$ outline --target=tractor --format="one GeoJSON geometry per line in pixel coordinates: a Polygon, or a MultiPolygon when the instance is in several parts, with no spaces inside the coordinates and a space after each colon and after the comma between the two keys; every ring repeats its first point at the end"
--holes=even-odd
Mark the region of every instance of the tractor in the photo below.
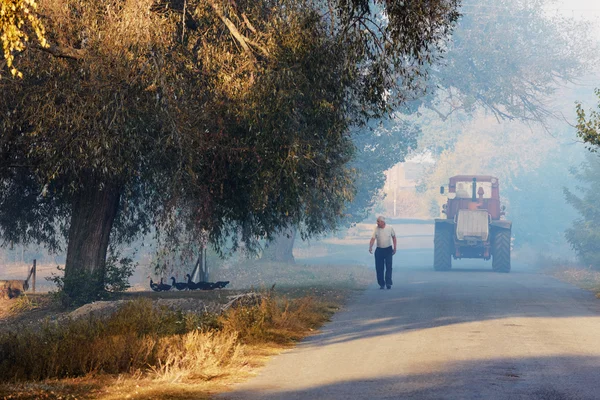
{"type": "MultiPolygon", "coordinates": [[[[460,175],[450,177],[447,196],[447,203],[442,206],[442,211],[447,218],[435,219],[434,248],[434,270],[439,271],[449,271],[452,266],[452,259],[475,258],[487,260],[492,259],[492,271],[510,273],[511,265],[510,255],[511,251],[511,231],[512,223],[504,219],[505,207],[500,205],[499,185],[497,177],[483,175],[460,175]]],[[[439,193],[444,194],[444,186],[442,186],[439,193]]]]}

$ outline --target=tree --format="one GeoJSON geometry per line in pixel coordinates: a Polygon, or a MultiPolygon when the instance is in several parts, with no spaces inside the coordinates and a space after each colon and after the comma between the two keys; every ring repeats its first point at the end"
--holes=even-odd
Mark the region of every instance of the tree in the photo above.
{"type": "Polygon", "coordinates": [[[20,242],[37,241],[60,247],[62,234],[67,243],[64,290],[72,299],[94,299],[105,287],[106,257],[109,244],[126,243],[152,227],[173,244],[183,235],[206,236],[220,250],[229,243],[234,248],[241,239],[249,250],[281,229],[297,225],[302,236],[317,234],[335,226],[354,190],[348,165],[353,153],[348,127],[387,112],[389,91],[409,91],[413,86],[412,80],[456,19],[456,1],[384,3],[390,23],[382,26],[374,18],[377,10],[364,0],[330,2],[294,1],[196,1],[180,2],[145,0],[119,2],[74,0],[66,8],[59,0],[44,0],[40,5],[50,46],[44,49],[29,48],[18,55],[18,63],[28,72],[22,79],[0,80],[0,112],[8,117],[1,120],[0,174],[3,190],[0,194],[0,234],[20,242]],[[395,73],[405,78],[402,82],[390,79],[395,73]]]}
{"type": "Polygon", "coordinates": [[[420,125],[422,134],[419,138],[419,151],[428,151],[435,155],[452,149],[467,125],[483,111],[493,116],[498,121],[520,121],[531,125],[539,124],[546,126],[548,119],[561,113],[550,103],[551,96],[566,83],[575,82],[586,73],[592,71],[596,64],[598,43],[591,34],[591,23],[548,14],[552,0],[523,1],[519,0],[485,1],[465,0],[461,7],[462,15],[454,32],[443,62],[429,71],[427,95],[410,104],[409,112],[412,122],[420,125]]]}
{"type": "MultiPolygon", "coordinates": [[[[581,217],[574,221],[571,228],[566,231],[565,236],[578,257],[584,264],[589,265],[597,269],[600,268],[600,252],[598,246],[598,241],[600,237],[598,226],[600,222],[600,210],[598,204],[598,197],[600,193],[600,183],[599,179],[600,165],[597,157],[592,153],[597,153],[600,143],[600,114],[595,110],[585,111],[581,103],[577,103],[576,107],[577,117],[577,137],[585,143],[587,148],[592,154],[588,154],[587,159],[579,168],[574,170],[573,174],[578,181],[586,185],[577,187],[582,196],[578,196],[568,189],[564,189],[566,199],[581,217]]],[[[600,98],[600,89],[595,89],[595,96],[600,98]]]]}
{"type": "Polygon", "coordinates": [[[429,95],[412,104],[412,110],[418,110],[411,121],[420,125],[419,150],[430,152],[439,160],[423,180],[427,190],[422,203],[429,204],[430,198],[439,198],[439,186],[447,183],[447,178],[456,173],[490,173],[501,178],[501,193],[506,200],[510,199],[509,217],[518,223],[514,225],[515,245],[529,244],[544,245],[557,242],[559,238],[553,232],[561,230],[567,224],[568,212],[556,217],[553,206],[563,203],[562,191],[554,189],[565,181],[569,162],[564,153],[572,133],[559,127],[556,119],[551,119],[571,107],[560,101],[565,96],[565,83],[575,82],[587,72],[592,71],[597,57],[597,42],[589,33],[591,29],[589,23],[548,15],[549,1],[526,2],[506,0],[501,2],[481,2],[465,1],[461,9],[463,14],[455,30],[443,64],[431,71],[429,95]],[[541,170],[553,166],[554,176],[541,170]],[[542,225],[548,227],[551,222],[554,229],[535,229],[542,225]],[[535,214],[529,210],[534,203],[536,208],[535,214]],[[504,126],[493,127],[494,120],[504,126]],[[561,166],[565,172],[557,178],[561,166]]]}
{"type": "Polygon", "coordinates": [[[553,138],[540,129],[522,133],[528,128],[521,123],[515,122],[503,124],[495,124],[492,116],[478,118],[474,123],[463,126],[462,133],[457,139],[452,148],[440,154],[436,163],[428,174],[427,180],[423,184],[421,190],[425,193],[428,200],[439,198],[439,186],[447,185],[449,176],[464,174],[485,175],[492,175],[498,177],[501,185],[501,193],[512,186],[514,179],[529,170],[534,170],[540,167],[555,144],[553,138]]]}
{"type": "Polygon", "coordinates": [[[551,256],[568,257],[570,244],[565,240],[565,231],[572,223],[577,213],[565,204],[565,197],[562,188],[575,186],[573,176],[568,173],[570,166],[580,164],[581,149],[573,143],[560,146],[553,146],[551,153],[560,154],[560,157],[544,157],[538,166],[527,170],[512,178],[511,185],[502,188],[501,192],[504,198],[510,201],[507,218],[513,222],[514,247],[526,249],[534,249],[539,253],[551,256]]]}
{"type": "MultiPolygon", "coordinates": [[[[466,0],[461,3],[461,15],[441,59],[427,65],[427,79],[416,79],[413,90],[405,91],[392,119],[383,120],[384,128],[359,131],[353,138],[357,149],[357,155],[353,163],[357,176],[356,183],[357,195],[346,210],[347,224],[364,219],[377,201],[381,200],[385,179],[384,172],[405,158],[410,151],[431,153],[437,157],[448,157],[456,162],[456,156],[450,154],[473,119],[484,111],[493,115],[496,121],[518,121],[547,126],[547,121],[558,113],[546,100],[564,83],[573,82],[595,66],[597,59],[597,42],[591,38],[591,24],[549,14],[547,10],[551,0],[524,1],[520,0],[484,1],[466,0]]],[[[441,176],[432,169],[430,186],[437,193],[441,184],[447,182],[448,170],[441,176]]],[[[482,163],[472,170],[482,171],[492,164],[481,158],[482,163]]],[[[516,157],[525,160],[529,155],[523,154],[516,157]]],[[[475,133],[467,143],[478,139],[475,133]]],[[[430,204],[434,191],[425,202],[430,204]]],[[[504,180],[503,186],[508,187],[510,181],[504,180]]],[[[518,128],[530,130],[530,126],[518,128]]]]}
{"type": "MultiPolygon", "coordinates": [[[[577,118],[577,137],[583,141],[591,152],[597,152],[600,145],[600,114],[594,110],[590,110],[587,115],[582,104],[578,102],[576,106],[577,118]]],[[[600,98],[600,89],[595,89],[595,93],[598,98],[600,98]]],[[[600,102],[597,107],[600,109],[600,102]]]]}
{"type": "MultiPolygon", "coordinates": [[[[418,82],[425,93],[417,91],[411,93],[414,97],[398,110],[394,119],[388,121],[387,132],[393,132],[393,136],[381,148],[389,148],[389,142],[394,143],[394,152],[401,148],[401,157],[382,158],[378,152],[368,152],[369,145],[377,141],[382,132],[373,131],[372,135],[354,136],[359,153],[355,165],[359,175],[370,177],[357,183],[357,192],[367,195],[357,196],[350,207],[352,215],[364,216],[380,196],[384,181],[383,172],[404,159],[408,151],[429,152],[435,156],[452,151],[469,123],[483,111],[488,112],[498,120],[514,120],[545,124],[548,118],[556,113],[546,101],[563,82],[572,82],[594,66],[598,52],[592,51],[597,45],[590,35],[590,24],[547,14],[549,0],[525,1],[518,0],[486,1],[465,0],[461,4],[461,16],[441,60],[429,66],[427,78],[418,82]],[[361,155],[362,140],[367,143],[366,149],[361,155]]],[[[446,181],[446,175],[441,181],[436,180],[430,185],[437,188],[446,181]]]]}
{"type": "Polygon", "coordinates": [[[364,129],[355,133],[353,140],[357,150],[357,154],[352,164],[356,172],[356,181],[357,193],[352,203],[346,208],[344,222],[347,224],[353,224],[364,220],[377,201],[382,199],[383,195],[381,191],[385,183],[385,172],[398,163],[403,162],[408,154],[417,147],[417,139],[420,133],[418,125],[402,119],[402,115],[393,115],[392,118],[382,120],[379,126],[374,129],[364,129]]]}
{"type": "Polygon", "coordinates": [[[600,208],[598,200],[600,193],[600,162],[594,155],[588,154],[587,160],[577,169],[572,172],[575,178],[585,186],[578,186],[577,189],[581,195],[574,194],[571,190],[565,188],[564,193],[567,201],[577,212],[581,217],[575,220],[570,228],[566,230],[565,237],[578,257],[586,266],[590,266],[596,269],[600,269],[600,249],[598,245],[600,238],[600,229],[598,229],[600,222],[600,208]]]}
{"type": "Polygon", "coordinates": [[[47,46],[44,27],[36,12],[37,10],[37,4],[35,0],[0,0],[0,40],[2,47],[5,64],[10,70],[13,76],[23,76],[13,64],[14,53],[24,50],[26,44],[30,39],[31,31],[35,36],[41,47],[47,46]]]}
{"type": "Polygon", "coordinates": [[[261,261],[276,262],[280,262],[290,264],[295,264],[295,259],[293,253],[293,248],[297,232],[296,228],[294,227],[279,232],[279,234],[275,235],[273,239],[266,244],[261,257],[261,261]]]}
{"type": "Polygon", "coordinates": [[[423,105],[436,112],[443,121],[458,110],[468,114],[479,109],[485,109],[499,119],[543,122],[555,113],[546,101],[563,83],[574,82],[596,65],[598,43],[591,35],[593,23],[548,14],[552,0],[523,1],[519,0],[464,0],[461,7],[462,16],[458,23],[442,65],[435,66],[428,81],[429,94],[413,104],[413,108],[423,105]]]}

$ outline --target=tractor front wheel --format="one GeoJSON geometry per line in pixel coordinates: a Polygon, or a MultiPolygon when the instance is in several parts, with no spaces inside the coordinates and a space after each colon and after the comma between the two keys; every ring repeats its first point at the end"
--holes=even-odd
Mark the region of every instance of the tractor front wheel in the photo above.
{"type": "Polygon", "coordinates": [[[510,272],[511,268],[511,262],[510,258],[511,248],[511,230],[502,229],[497,231],[496,231],[493,237],[492,248],[492,269],[497,272],[506,273],[510,272]]]}
{"type": "Polygon", "coordinates": [[[434,236],[434,271],[446,271],[450,270],[452,266],[452,262],[451,258],[453,245],[453,231],[450,226],[443,226],[440,224],[436,224],[434,236]]]}

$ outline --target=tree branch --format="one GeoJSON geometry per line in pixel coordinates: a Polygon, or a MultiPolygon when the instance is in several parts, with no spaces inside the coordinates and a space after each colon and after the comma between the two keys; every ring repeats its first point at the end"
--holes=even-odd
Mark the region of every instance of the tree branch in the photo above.
{"type": "Polygon", "coordinates": [[[250,22],[245,13],[241,13],[242,17],[245,23],[249,30],[250,29],[255,35],[257,32],[257,31],[254,27],[250,22]]]}
{"type": "Polygon", "coordinates": [[[432,105],[428,106],[428,108],[435,112],[442,120],[442,121],[446,121],[450,116],[452,114],[456,111],[463,107],[457,107],[451,104],[450,103],[451,109],[448,113],[443,113],[436,108],[436,107],[432,105]]]}
{"type": "Polygon", "coordinates": [[[215,1],[208,0],[209,3],[217,15],[227,27],[236,40],[237,40],[244,50],[246,52],[252,55],[251,49],[249,47],[245,37],[240,33],[234,23],[224,15],[219,5],[215,4],[215,1]]]}
{"type": "Polygon", "coordinates": [[[76,49],[74,48],[55,45],[51,45],[48,47],[36,46],[37,49],[47,52],[58,58],[66,58],[71,59],[78,60],[82,59],[85,55],[86,51],[82,49],[76,49]]]}
{"type": "Polygon", "coordinates": [[[475,97],[481,101],[486,107],[491,110],[494,115],[494,116],[498,122],[505,119],[511,121],[515,119],[515,117],[502,111],[491,102],[489,102],[486,98],[479,94],[478,93],[475,97]]]}
{"type": "MultiPolygon", "coordinates": [[[[270,55],[267,50],[259,44],[253,41],[245,36],[240,32],[232,21],[224,15],[222,9],[213,0],[209,0],[209,3],[217,15],[225,25],[226,25],[230,32],[242,47],[244,51],[252,56],[255,56],[249,46],[250,45],[258,49],[266,56],[270,55]]],[[[245,15],[242,15],[247,25],[251,31],[255,32],[255,29],[250,23],[245,15]]]]}

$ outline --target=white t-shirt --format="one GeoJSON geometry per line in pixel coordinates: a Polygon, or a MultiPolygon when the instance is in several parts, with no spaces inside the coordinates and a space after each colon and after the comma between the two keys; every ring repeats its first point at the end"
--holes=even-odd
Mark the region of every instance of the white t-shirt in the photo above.
{"type": "Polygon", "coordinates": [[[372,238],[376,238],[377,248],[386,248],[392,246],[393,242],[392,241],[392,237],[395,237],[395,231],[391,226],[386,224],[384,228],[375,227],[372,238]]]}

